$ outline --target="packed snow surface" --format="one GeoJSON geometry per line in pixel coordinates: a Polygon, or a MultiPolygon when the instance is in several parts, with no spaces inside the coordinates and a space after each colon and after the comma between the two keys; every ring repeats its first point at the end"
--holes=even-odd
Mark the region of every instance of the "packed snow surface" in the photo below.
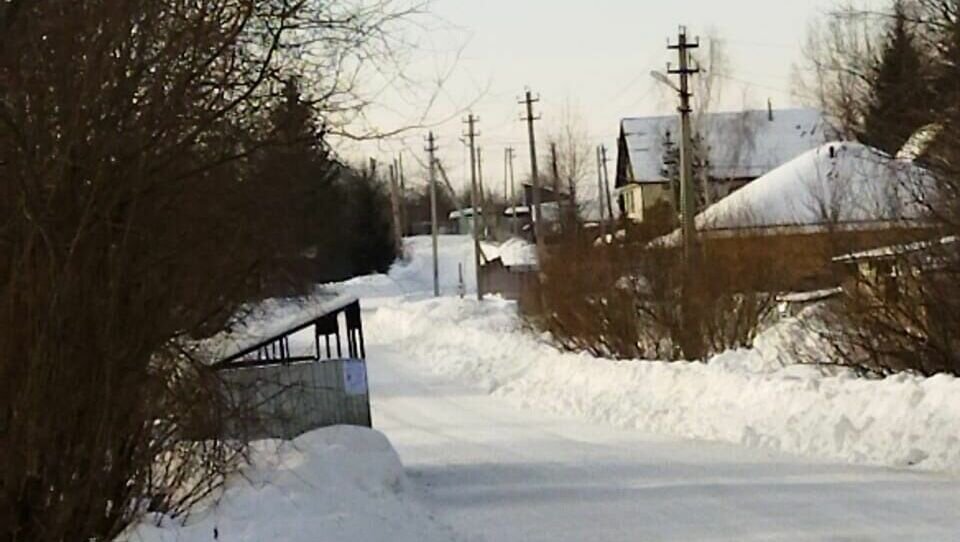
{"type": "Polygon", "coordinates": [[[254,444],[251,464],[229,482],[225,490],[216,500],[193,512],[185,521],[156,516],[149,517],[141,524],[116,542],[257,542],[274,541],[293,542],[346,541],[371,542],[385,540],[408,542],[457,540],[451,531],[435,522],[412,495],[400,461],[391,445],[381,433],[364,428],[334,427],[309,433],[291,442],[265,441],[254,444]]]}

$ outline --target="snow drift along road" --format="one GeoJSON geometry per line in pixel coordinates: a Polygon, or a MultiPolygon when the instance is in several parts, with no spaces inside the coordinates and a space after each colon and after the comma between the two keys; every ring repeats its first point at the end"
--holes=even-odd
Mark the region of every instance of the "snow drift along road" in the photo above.
{"type": "MultiPolygon", "coordinates": [[[[960,471],[960,380],[946,375],[929,378],[900,375],[881,380],[862,379],[845,372],[789,364],[798,330],[788,322],[759,337],[758,349],[724,353],[707,363],[620,362],[560,352],[521,328],[514,304],[496,298],[480,304],[468,298],[422,299],[430,287],[430,247],[428,237],[409,240],[412,263],[395,267],[391,272],[404,286],[407,297],[383,301],[366,323],[371,337],[404,353],[409,362],[429,371],[483,387],[486,391],[515,399],[529,406],[673,437],[722,441],[853,463],[960,471]]],[[[443,238],[447,265],[470,251],[469,238],[449,237],[443,238]]],[[[389,279],[361,278],[365,282],[389,279]]]]}

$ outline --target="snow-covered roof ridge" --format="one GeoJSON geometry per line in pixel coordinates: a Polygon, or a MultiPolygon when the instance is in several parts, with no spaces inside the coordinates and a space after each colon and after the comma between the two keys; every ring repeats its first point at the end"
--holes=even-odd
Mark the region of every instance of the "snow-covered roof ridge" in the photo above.
{"type": "Polygon", "coordinates": [[[756,180],[705,210],[696,219],[698,229],[709,230],[752,227],[804,226],[840,223],[921,219],[922,211],[916,200],[929,177],[925,170],[907,161],[894,159],[878,150],[855,142],[831,142],[806,152],[756,180]]]}
{"type": "MultiPolygon", "coordinates": [[[[764,174],[804,152],[829,140],[827,125],[820,110],[798,108],[771,111],[761,110],[710,113],[702,115],[694,127],[695,132],[702,135],[708,148],[711,176],[715,178],[755,178],[764,174]]],[[[664,182],[663,165],[667,135],[675,144],[679,142],[679,120],[677,115],[636,118],[626,118],[621,121],[621,130],[625,138],[632,169],[633,180],[637,182],[664,182]]]]}
{"type": "Polygon", "coordinates": [[[836,257],[833,261],[839,263],[854,263],[868,260],[899,257],[922,251],[932,250],[943,247],[954,245],[960,242],[960,237],[954,236],[947,236],[934,240],[918,241],[910,243],[886,246],[868,250],[856,252],[836,257]]]}

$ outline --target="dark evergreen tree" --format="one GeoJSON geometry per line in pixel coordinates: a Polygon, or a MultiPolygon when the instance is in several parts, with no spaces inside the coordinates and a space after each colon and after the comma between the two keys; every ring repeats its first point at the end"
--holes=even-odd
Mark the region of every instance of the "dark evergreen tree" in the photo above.
{"type": "Polygon", "coordinates": [[[262,149],[257,157],[257,172],[254,181],[271,187],[263,193],[274,194],[272,199],[259,202],[260,211],[274,215],[275,238],[280,239],[275,248],[274,259],[265,269],[261,282],[265,288],[264,295],[300,294],[309,290],[314,283],[348,277],[349,265],[336,255],[345,249],[338,227],[344,197],[335,180],[340,167],[332,160],[309,102],[302,97],[297,80],[289,80],[283,86],[283,99],[269,117],[274,145],[262,149]]]}
{"type": "Polygon", "coordinates": [[[921,50],[911,28],[906,6],[902,0],[894,3],[894,14],[886,34],[882,51],[874,67],[870,102],[866,109],[859,138],[863,143],[880,149],[890,154],[896,154],[915,132],[930,121],[930,106],[933,97],[928,70],[929,60],[921,50]]]}
{"type": "Polygon", "coordinates": [[[678,144],[674,142],[671,132],[667,130],[662,141],[661,175],[668,180],[671,188],[672,200],[671,202],[675,214],[680,212],[680,150],[678,144]]]}
{"type": "Polygon", "coordinates": [[[384,184],[367,174],[351,173],[347,187],[349,205],[343,230],[349,240],[349,253],[352,275],[361,275],[376,272],[386,272],[397,257],[393,240],[393,225],[390,213],[390,197],[384,184]]]}
{"type": "MultiPolygon", "coordinates": [[[[674,140],[669,129],[665,134],[662,142],[661,175],[669,181],[672,195],[672,203],[676,214],[681,213],[681,195],[680,178],[681,174],[680,163],[680,142],[674,140]]],[[[691,167],[693,175],[692,183],[695,194],[695,201],[698,213],[706,207],[706,197],[703,184],[701,180],[704,168],[709,168],[709,163],[706,150],[706,142],[701,134],[694,133],[691,141],[692,161],[691,167]]]]}

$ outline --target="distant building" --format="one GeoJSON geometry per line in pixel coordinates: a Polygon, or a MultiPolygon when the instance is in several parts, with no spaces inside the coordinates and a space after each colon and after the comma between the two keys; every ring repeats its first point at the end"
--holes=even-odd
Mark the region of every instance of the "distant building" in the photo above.
{"type": "MultiPolygon", "coordinates": [[[[767,110],[705,114],[693,128],[699,156],[706,156],[706,164],[698,164],[699,177],[696,181],[704,204],[715,202],[799,155],[828,141],[830,135],[819,111],[811,109],[767,110]],[[701,191],[704,184],[709,187],[708,192],[701,191]],[[706,184],[702,179],[705,172],[707,176],[706,184]]],[[[615,185],[621,213],[632,221],[643,222],[654,208],[667,206],[677,209],[678,187],[674,181],[678,167],[680,136],[678,115],[629,118],[621,120],[615,185]]]]}
{"type": "Polygon", "coordinates": [[[481,279],[485,293],[500,295],[506,299],[519,300],[526,292],[530,292],[537,279],[538,261],[535,245],[528,241],[515,238],[498,245],[487,243],[483,243],[481,250],[482,256],[481,279]]]}

